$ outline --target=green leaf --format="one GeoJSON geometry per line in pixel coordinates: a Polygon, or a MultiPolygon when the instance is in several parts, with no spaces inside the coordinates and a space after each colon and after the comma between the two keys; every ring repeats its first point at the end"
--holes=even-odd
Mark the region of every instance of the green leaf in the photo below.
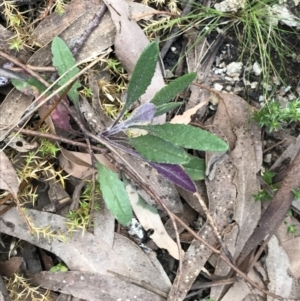
{"type": "Polygon", "coordinates": [[[103,197],[107,207],[110,211],[115,217],[120,224],[125,225],[130,225],[132,218],[132,210],[128,196],[124,186],[123,182],[119,179],[117,174],[111,171],[99,162],[97,160],[98,179],[103,197]]]}
{"type": "Polygon", "coordinates": [[[205,163],[203,159],[197,157],[191,156],[190,155],[190,160],[188,163],[184,164],[183,165],[184,169],[191,179],[195,181],[196,180],[203,180],[205,177],[205,163]]]}
{"type": "MultiPolygon", "coordinates": [[[[52,42],[52,46],[51,48],[53,56],[53,65],[57,68],[59,76],[62,76],[66,71],[70,70],[59,82],[60,86],[64,84],[75,76],[79,73],[79,69],[80,68],[76,67],[71,70],[70,69],[77,64],[70,50],[65,42],[59,37],[55,37],[52,42]]],[[[69,89],[68,95],[74,104],[78,104],[79,100],[79,95],[77,91],[81,86],[77,79],[70,90],[69,89]]]]}
{"type": "Polygon", "coordinates": [[[155,104],[157,106],[164,104],[170,101],[179,93],[188,86],[189,86],[192,81],[196,78],[197,74],[194,72],[183,75],[171,82],[166,86],[156,93],[154,97],[151,101],[151,103],[155,104]]]}
{"type": "Polygon", "coordinates": [[[175,124],[165,123],[167,124],[159,125],[147,126],[137,125],[133,127],[146,130],[150,133],[158,136],[178,146],[181,146],[190,149],[195,149],[205,151],[228,151],[228,144],[218,137],[204,130],[189,125],[179,124],[175,124]]]}
{"type": "Polygon", "coordinates": [[[133,72],[128,86],[127,97],[126,102],[122,110],[122,113],[141,96],[143,95],[150,84],[154,74],[157,62],[159,50],[157,42],[149,43],[140,56],[137,62],[133,72]]]}
{"type": "Polygon", "coordinates": [[[182,149],[167,141],[156,136],[149,135],[140,136],[135,138],[130,138],[129,142],[144,158],[150,161],[159,163],[178,164],[182,164],[186,163],[190,160],[190,156],[182,149]]]}
{"type": "Polygon", "coordinates": [[[39,89],[34,85],[30,83],[29,84],[29,80],[27,81],[19,79],[11,79],[11,81],[15,88],[21,92],[26,95],[30,95],[36,97],[38,97],[39,93],[39,89]]]}
{"type": "Polygon", "coordinates": [[[174,103],[169,103],[157,106],[157,108],[156,112],[155,117],[158,116],[159,116],[169,111],[182,105],[184,103],[182,102],[178,102],[174,103]]]}

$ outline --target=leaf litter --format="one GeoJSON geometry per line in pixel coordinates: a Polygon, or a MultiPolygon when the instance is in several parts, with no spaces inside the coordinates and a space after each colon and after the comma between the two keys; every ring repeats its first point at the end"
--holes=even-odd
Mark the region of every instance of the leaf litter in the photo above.
{"type": "MultiPolygon", "coordinates": [[[[266,203],[255,202],[254,195],[261,189],[257,176],[263,169],[263,144],[260,126],[249,117],[252,113],[252,107],[236,94],[220,93],[206,86],[211,84],[208,75],[219,47],[212,48],[209,59],[200,59],[207,44],[198,44],[194,52],[188,52],[190,69],[197,72],[197,81],[203,86],[190,85],[191,97],[184,111],[173,118],[171,123],[184,124],[195,123],[195,116],[200,120],[207,109],[207,99],[218,98],[218,105],[215,115],[202,125],[210,132],[228,143],[230,150],[216,155],[208,150],[203,158],[208,168],[206,180],[196,183],[197,190],[207,207],[214,224],[208,219],[205,208],[199,206],[199,198],[179,188],[157,173],[155,163],[146,163],[122,152],[122,156],[150,188],[154,187],[170,212],[169,217],[149,193],[147,187],[138,187],[133,178],[129,181],[121,195],[116,196],[117,187],[102,188],[104,198],[116,199],[116,206],[124,206],[119,201],[128,194],[134,213],[146,231],[155,230],[151,236],[153,249],[158,253],[163,249],[180,262],[169,275],[163,268],[153,251],[148,254],[128,238],[122,227],[115,230],[115,220],[101,197],[98,201],[101,210],[91,212],[94,219],[92,232],[70,232],[66,225],[67,219],[56,214],[29,209],[25,210],[26,222],[20,215],[19,209],[13,208],[4,213],[0,220],[0,232],[15,237],[51,252],[67,265],[69,272],[41,272],[32,276],[35,285],[87,300],[115,300],[119,298],[143,300],[183,300],[190,295],[190,289],[199,281],[204,285],[203,274],[210,280],[233,278],[235,283],[230,287],[222,285],[212,286],[208,296],[213,300],[246,300],[252,296],[256,298],[266,297],[265,288],[271,293],[289,299],[299,300],[300,290],[297,284],[299,277],[299,237],[295,229],[299,229],[299,220],[293,217],[285,217],[284,209],[276,217],[276,229],[271,229],[266,222],[267,233],[273,234],[267,245],[267,252],[263,253],[264,268],[260,261],[254,262],[256,269],[248,271],[243,265],[237,267],[248,274],[249,279],[239,281],[228,263],[223,261],[221,254],[205,245],[198,239],[191,240],[189,244],[180,244],[177,239],[192,232],[185,232],[186,228],[179,224],[174,228],[171,212],[181,217],[187,224],[195,229],[194,222],[197,215],[206,220],[196,234],[213,247],[219,248],[220,236],[230,254],[228,259],[236,262],[243,257],[243,264],[250,265],[243,255],[254,233],[258,232],[259,239],[255,249],[265,237],[259,227],[264,220],[260,213],[267,207],[266,203]],[[28,224],[36,234],[30,235],[28,224]],[[292,236],[286,229],[295,231],[292,236]],[[266,276],[262,282],[262,272],[266,276]]],[[[77,62],[85,58],[91,60],[114,44],[115,53],[130,77],[140,55],[149,41],[135,20],[156,11],[138,3],[128,3],[124,1],[105,0],[108,10],[97,28],[91,35],[76,58],[77,62]]],[[[27,63],[46,67],[51,61],[50,43],[59,35],[70,47],[89,23],[101,1],[72,1],[66,8],[64,15],[51,14],[35,28],[36,41],[42,48],[33,54],[27,63]]],[[[60,145],[59,164],[73,180],[95,178],[95,165],[90,155],[85,150],[73,151],[60,145]]],[[[1,103],[1,133],[3,140],[7,129],[16,125],[34,98],[12,89],[1,103]]],[[[15,168],[4,151],[0,151],[0,189],[9,191],[16,199],[19,192],[19,181],[15,168]]],[[[116,173],[124,163],[114,155],[115,164],[103,154],[95,154],[96,158],[104,165],[98,171],[102,182],[112,177],[116,184],[120,183],[116,173]]],[[[146,92],[141,98],[141,103],[148,103],[165,84],[159,64],[156,64],[154,76],[146,92]]],[[[52,135],[56,132],[55,127],[62,127],[66,130],[72,130],[71,124],[63,115],[57,114],[52,116],[52,135]],[[59,126],[59,121],[69,126],[59,126]]],[[[87,104],[81,107],[88,123],[102,124],[103,120],[87,104]]],[[[290,146],[276,162],[274,168],[287,158],[296,159],[299,149],[297,143],[290,146]]],[[[169,124],[160,126],[166,130],[154,134],[168,136],[171,142],[177,132],[167,132],[169,124]]],[[[294,181],[292,187],[288,183],[284,191],[292,203],[290,188],[296,189],[299,181],[294,181]]],[[[128,224],[132,217],[126,215],[117,218],[121,224],[128,224]]],[[[187,35],[191,46],[195,41],[196,33],[192,29],[187,35]]],[[[287,172],[299,178],[299,169],[292,166],[287,172]]],[[[165,123],[165,114],[154,122],[165,123]]],[[[195,137],[190,137],[187,145],[193,145],[195,137]]],[[[223,36],[218,37],[215,44],[222,43],[223,36]]],[[[74,85],[71,94],[78,96],[74,85]]],[[[108,120],[104,128],[108,128],[110,121],[108,120]]],[[[269,295],[266,300],[270,300],[274,297],[269,295]]],[[[56,198],[50,194],[51,201],[56,198]]],[[[56,185],[50,183],[51,189],[56,185]]]]}

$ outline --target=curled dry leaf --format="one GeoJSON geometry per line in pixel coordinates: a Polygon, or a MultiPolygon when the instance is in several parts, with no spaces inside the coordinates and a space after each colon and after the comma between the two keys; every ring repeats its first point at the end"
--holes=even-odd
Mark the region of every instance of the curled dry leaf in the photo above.
{"type": "MultiPolygon", "coordinates": [[[[230,217],[234,216],[240,230],[237,237],[236,227],[232,228],[231,233],[227,234],[229,242],[232,240],[237,243],[229,248],[235,258],[236,258],[253,230],[256,226],[260,215],[260,204],[255,203],[252,196],[258,189],[258,184],[256,180],[256,175],[261,165],[261,149],[260,132],[256,125],[249,122],[249,108],[247,103],[238,96],[223,94],[223,101],[220,102],[217,113],[213,121],[213,126],[208,127],[216,133],[229,142],[232,152],[224,155],[222,161],[216,162],[214,167],[215,175],[210,180],[206,178],[206,184],[209,201],[209,210],[220,234],[227,227],[230,222],[230,217]],[[248,156],[244,156],[245,152],[248,156]]],[[[211,254],[200,242],[194,241],[186,253],[183,262],[182,279],[187,279],[190,281],[182,281],[179,286],[179,300],[183,300],[192,283],[211,254]]],[[[210,244],[215,245],[216,241],[208,224],[197,233],[202,237],[210,244]]],[[[216,269],[218,276],[226,275],[229,271],[229,267],[217,264],[216,269]]],[[[211,294],[213,298],[218,299],[224,288],[220,288],[212,288],[211,294]]],[[[212,154],[206,153],[206,161],[208,162],[212,154]]],[[[172,286],[172,294],[176,293],[172,286]]]]}
{"type": "MultiPolygon", "coordinates": [[[[236,281],[233,285],[232,287],[225,295],[222,299],[219,300],[224,301],[242,301],[240,300],[246,301],[248,296],[253,297],[248,300],[264,300],[266,300],[265,299],[261,292],[256,289],[251,288],[245,281],[236,281]]],[[[264,287],[264,284],[260,277],[260,275],[256,272],[252,270],[253,271],[250,271],[248,275],[250,279],[251,279],[262,287],[264,287]]]]}
{"type": "Polygon", "coordinates": [[[34,141],[35,142],[30,143],[25,140],[20,134],[17,134],[13,132],[3,140],[7,143],[7,145],[21,153],[30,151],[38,147],[38,143],[34,141]]]}
{"type": "Polygon", "coordinates": [[[149,255],[145,254],[140,247],[122,235],[115,233],[113,247],[108,245],[99,237],[85,231],[84,236],[80,231],[70,233],[66,225],[67,219],[55,214],[28,209],[26,212],[27,217],[34,226],[41,231],[46,231],[47,238],[47,230],[52,232],[51,238],[47,239],[41,239],[35,234],[29,232],[25,222],[16,208],[15,207],[3,214],[0,223],[0,232],[19,238],[46,250],[50,251],[62,259],[66,264],[70,270],[83,271],[109,276],[109,271],[131,278],[136,279],[142,282],[151,283],[151,286],[168,294],[170,287],[170,280],[162,269],[158,269],[156,265],[160,266],[160,263],[149,255]]]}
{"type": "Polygon", "coordinates": [[[13,276],[14,273],[17,273],[21,265],[23,260],[22,257],[13,257],[8,260],[3,262],[0,262],[0,274],[3,276],[9,277],[13,276]]]}
{"type": "Polygon", "coordinates": [[[3,151],[0,151],[0,189],[7,190],[12,194],[15,199],[17,198],[17,195],[19,187],[19,182],[15,169],[6,155],[3,151]]]}
{"type": "Polygon", "coordinates": [[[144,288],[143,287],[142,283],[138,282],[139,286],[136,285],[129,282],[124,279],[115,277],[111,275],[101,275],[93,273],[73,271],[67,272],[58,272],[54,273],[48,272],[42,272],[34,275],[33,278],[36,284],[48,289],[60,292],[66,294],[70,294],[75,297],[86,300],[93,301],[106,300],[104,301],[127,300],[141,300],[162,301],[166,299],[161,296],[144,288]]]}
{"type": "Polygon", "coordinates": [[[154,233],[151,236],[151,238],[156,244],[159,248],[167,250],[171,256],[178,260],[179,258],[178,247],[174,240],[170,237],[166,230],[156,209],[147,204],[139,195],[137,191],[133,187],[130,183],[126,187],[126,188],[130,201],[133,210],[139,221],[145,230],[153,229],[154,233]]]}
{"type": "Polygon", "coordinates": [[[175,124],[189,124],[191,121],[193,115],[196,114],[197,111],[204,106],[207,105],[208,101],[204,102],[203,102],[190,109],[186,110],[182,115],[176,115],[170,122],[170,123],[175,124]]]}
{"type": "MultiPolygon", "coordinates": [[[[91,156],[87,153],[83,153],[79,152],[69,151],[61,147],[61,153],[59,157],[60,166],[68,173],[76,178],[83,179],[95,172],[97,170],[93,170],[91,164],[91,156]]],[[[117,172],[116,167],[110,162],[101,154],[95,154],[96,158],[104,165],[112,171],[117,172]]]]}

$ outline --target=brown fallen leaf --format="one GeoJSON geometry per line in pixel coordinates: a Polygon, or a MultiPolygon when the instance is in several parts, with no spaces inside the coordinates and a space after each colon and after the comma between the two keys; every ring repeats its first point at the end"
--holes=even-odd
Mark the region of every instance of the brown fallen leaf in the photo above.
{"type": "Polygon", "coordinates": [[[35,228],[41,231],[46,231],[46,229],[53,231],[51,237],[47,236],[47,231],[45,239],[29,232],[25,222],[16,208],[13,208],[2,215],[0,222],[0,232],[10,235],[29,242],[32,244],[52,252],[63,260],[70,270],[83,271],[109,276],[108,270],[121,275],[149,283],[155,288],[168,294],[170,287],[170,281],[164,271],[155,266],[161,266],[156,258],[151,258],[151,254],[146,254],[135,244],[124,236],[115,233],[113,247],[108,246],[100,237],[87,232],[82,235],[81,231],[69,233],[66,223],[69,220],[57,215],[39,211],[27,209],[26,215],[35,228]]]}
{"type": "MultiPolygon", "coordinates": [[[[261,292],[256,289],[251,288],[248,284],[243,281],[236,281],[230,289],[220,301],[244,301],[249,300],[247,296],[253,297],[250,300],[261,301],[265,300],[264,296],[261,292]]],[[[261,279],[259,274],[251,270],[248,275],[250,279],[251,279],[257,283],[262,287],[264,287],[264,284],[261,279]]]]}
{"type": "Polygon", "coordinates": [[[55,12],[50,15],[43,20],[34,30],[33,35],[37,44],[42,47],[49,43],[53,38],[59,35],[66,29],[74,22],[83,15],[91,9],[95,12],[96,7],[100,5],[102,1],[100,0],[72,0],[65,8],[64,14],[60,15],[55,12]]]}
{"type": "MultiPolygon", "coordinates": [[[[87,153],[83,153],[79,152],[69,151],[61,147],[61,153],[59,157],[60,166],[68,173],[76,178],[83,179],[95,172],[92,168],[91,163],[91,156],[87,153]]],[[[117,172],[116,166],[110,162],[101,154],[95,154],[95,156],[99,162],[100,162],[113,171],[117,172]]]]}
{"type": "Polygon", "coordinates": [[[132,185],[128,184],[126,188],[132,208],[136,216],[143,227],[147,232],[150,228],[154,230],[154,232],[151,236],[151,238],[156,244],[159,248],[167,250],[171,256],[178,260],[179,258],[178,247],[174,240],[170,237],[165,228],[161,220],[161,218],[156,209],[148,205],[139,195],[136,189],[134,189],[132,185]]]}
{"type": "MultiPolygon", "coordinates": [[[[236,194],[236,190],[235,186],[232,182],[235,174],[235,170],[232,163],[230,156],[226,155],[226,158],[223,162],[223,164],[217,167],[216,176],[210,183],[207,188],[207,192],[209,200],[209,211],[214,220],[216,225],[220,232],[225,229],[228,224],[228,217],[233,213],[233,205],[236,194]],[[219,184],[222,180],[222,185],[219,184]]],[[[183,267],[180,275],[176,277],[174,284],[179,278],[178,291],[176,286],[172,286],[168,301],[176,297],[178,301],[184,299],[194,281],[197,277],[207,261],[212,254],[212,251],[204,246],[200,241],[194,240],[186,252],[183,261],[183,267]]],[[[217,241],[207,221],[204,226],[197,234],[203,238],[211,245],[216,245],[217,241]]]]}
{"type": "Polygon", "coordinates": [[[12,164],[6,155],[3,151],[0,151],[0,189],[6,190],[8,191],[12,194],[15,199],[17,199],[17,195],[19,188],[19,181],[15,170],[12,164]]]}
{"type": "MultiPolygon", "coordinates": [[[[260,204],[255,203],[252,196],[259,188],[256,178],[256,173],[260,170],[262,154],[259,129],[256,124],[249,123],[248,116],[249,108],[247,103],[238,96],[226,94],[222,94],[223,101],[220,101],[218,109],[213,121],[213,125],[208,127],[213,132],[229,142],[232,152],[228,154],[224,154],[222,160],[217,161],[214,165],[214,176],[206,179],[207,194],[209,199],[209,211],[218,229],[219,233],[222,233],[231,222],[232,218],[236,221],[238,225],[232,228],[230,232],[226,234],[224,240],[230,243],[228,247],[235,259],[256,226],[260,215],[260,204]]],[[[178,300],[182,300],[200,271],[211,254],[209,251],[202,247],[200,243],[195,241],[191,245],[185,255],[183,263],[182,279],[184,279],[179,285],[179,296],[178,300]]],[[[207,224],[197,233],[212,245],[216,245],[216,240],[210,229],[209,225],[207,224]]],[[[226,276],[231,269],[221,261],[216,266],[216,275],[221,276],[226,276]]],[[[211,298],[218,299],[222,293],[223,287],[211,288],[211,298]]],[[[213,154],[207,153],[206,157],[206,165],[213,154]]],[[[172,294],[175,295],[175,288],[172,287],[172,294]]]]}
{"type": "Polygon", "coordinates": [[[161,301],[166,299],[153,292],[147,290],[147,286],[138,281],[140,285],[136,285],[122,279],[109,275],[101,275],[93,273],[73,271],[67,272],[57,272],[53,273],[49,272],[43,272],[33,275],[32,278],[36,284],[48,289],[71,295],[78,298],[91,301],[107,301],[126,300],[161,301]]]}
{"type": "Polygon", "coordinates": [[[13,257],[8,260],[4,262],[0,262],[0,275],[8,277],[10,277],[15,273],[17,273],[21,265],[22,261],[22,257],[13,257]]]}
{"type": "MultiPolygon", "coordinates": [[[[276,232],[276,236],[278,240],[280,245],[286,253],[289,259],[290,265],[288,269],[291,275],[296,279],[300,279],[300,262],[299,258],[300,246],[300,235],[299,237],[300,229],[300,225],[299,221],[295,218],[290,216],[287,216],[284,221],[276,232]],[[295,230],[295,235],[288,232],[288,226],[292,224],[295,230]]],[[[299,297],[300,299],[300,294],[299,297]]]]}
{"type": "Polygon", "coordinates": [[[94,210],[93,215],[94,235],[100,237],[106,244],[112,248],[113,248],[114,239],[115,219],[115,218],[109,210],[108,210],[104,201],[101,197],[99,200],[99,210],[94,210]]]}

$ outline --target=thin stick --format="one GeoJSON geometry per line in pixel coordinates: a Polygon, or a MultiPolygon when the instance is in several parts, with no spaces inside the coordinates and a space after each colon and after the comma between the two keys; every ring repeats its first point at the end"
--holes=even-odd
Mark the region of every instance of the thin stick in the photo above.
{"type": "MultiPolygon", "coordinates": [[[[20,133],[27,135],[32,136],[49,139],[54,141],[61,142],[75,146],[80,147],[87,149],[89,148],[89,146],[83,143],[74,141],[69,139],[58,136],[53,134],[43,133],[31,130],[23,129],[17,127],[14,129],[20,133]]],[[[105,152],[105,149],[95,146],[91,145],[91,148],[96,151],[99,151],[100,153],[105,152]]]]}

